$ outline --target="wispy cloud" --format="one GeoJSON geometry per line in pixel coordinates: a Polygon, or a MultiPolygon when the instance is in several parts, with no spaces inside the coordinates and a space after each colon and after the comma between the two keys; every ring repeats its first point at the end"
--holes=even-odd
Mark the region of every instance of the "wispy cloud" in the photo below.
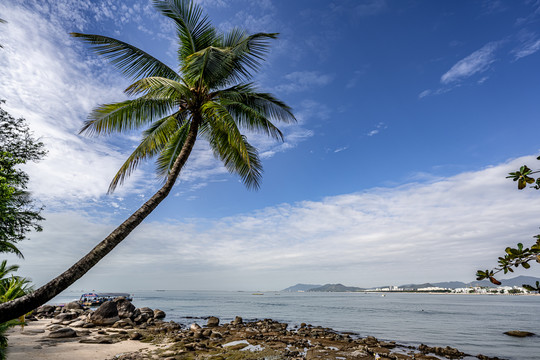
{"type": "Polygon", "coordinates": [[[338,153],[346,150],[350,147],[348,146],[345,146],[338,148],[333,151],[334,153],[338,153]]]}
{"type": "Polygon", "coordinates": [[[466,79],[475,74],[483,72],[489,69],[490,65],[496,60],[494,54],[499,46],[499,42],[491,42],[459,61],[454,65],[446,73],[442,75],[440,80],[442,84],[448,84],[466,79]]]}
{"type": "Polygon", "coordinates": [[[0,11],[8,21],[8,35],[2,40],[5,46],[0,55],[0,94],[7,99],[6,109],[15,116],[22,116],[26,118],[31,128],[44,142],[48,151],[47,157],[38,164],[30,164],[27,168],[31,178],[30,187],[37,197],[49,205],[70,203],[77,204],[86,201],[93,201],[105,194],[110,180],[123,161],[124,154],[104,140],[82,138],[76,134],[91,108],[97,104],[116,99],[123,99],[122,88],[126,82],[106,67],[99,68],[104,64],[93,60],[87,62],[76,52],[77,46],[68,36],[68,31],[59,24],[59,19],[45,19],[37,13],[29,11],[22,7],[6,7],[0,5],[0,11]],[[96,73],[92,70],[101,70],[96,73]]]}
{"type": "Polygon", "coordinates": [[[346,88],[350,89],[356,87],[357,84],[360,79],[366,72],[369,67],[367,64],[360,69],[359,70],[355,70],[349,80],[347,81],[346,88]]]}
{"type": "Polygon", "coordinates": [[[379,13],[386,9],[387,5],[385,0],[365,0],[357,3],[356,7],[354,7],[354,14],[361,17],[374,15],[379,13]]]}
{"type": "Polygon", "coordinates": [[[533,54],[540,50],[540,38],[538,37],[533,38],[535,39],[531,39],[525,42],[518,47],[511,51],[514,56],[516,61],[522,58],[533,54]]]}
{"type": "MultiPolygon", "coordinates": [[[[471,280],[477,268],[486,268],[494,265],[506,246],[519,242],[527,243],[537,231],[540,205],[534,192],[517,190],[514,183],[505,178],[506,174],[523,164],[535,161],[533,156],[517,159],[478,171],[390,188],[374,188],[366,191],[271,207],[219,219],[192,219],[188,221],[150,222],[142,225],[102,263],[75,286],[79,288],[98,283],[104,288],[112,289],[121,286],[129,289],[174,287],[188,289],[229,289],[282,288],[299,281],[332,282],[339,281],[350,285],[369,286],[415,282],[454,280],[471,280]],[[261,276],[270,271],[273,275],[269,283],[261,283],[261,276]],[[485,179],[490,179],[489,187],[485,185],[485,179]],[[143,276],[133,277],[135,271],[143,276]]],[[[21,272],[41,284],[68,266],[111,230],[113,226],[109,220],[85,212],[48,213],[45,231],[34,235],[31,241],[21,242],[21,249],[26,257],[21,272]]],[[[538,270],[530,269],[529,275],[539,274],[538,270]]]]}
{"type": "Polygon", "coordinates": [[[275,89],[276,92],[283,92],[287,93],[305,91],[313,87],[320,87],[324,86],[328,84],[333,80],[333,76],[329,74],[323,74],[317,71],[302,71],[300,72],[294,72],[286,75],[285,78],[288,82],[284,84],[276,86],[275,89]]]}
{"type": "Polygon", "coordinates": [[[375,127],[375,128],[368,132],[366,135],[372,137],[370,136],[374,136],[380,133],[381,130],[387,129],[387,125],[385,123],[381,122],[379,122],[375,127]]]}

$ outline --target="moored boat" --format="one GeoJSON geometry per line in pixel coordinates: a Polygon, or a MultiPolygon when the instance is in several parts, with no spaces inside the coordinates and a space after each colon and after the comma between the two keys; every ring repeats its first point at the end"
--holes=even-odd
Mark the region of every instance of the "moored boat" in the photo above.
{"type": "Polygon", "coordinates": [[[79,300],[79,303],[84,306],[98,306],[104,303],[104,302],[112,300],[118,297],[125,297],[127,300],[132,301],[132,296],[128,293],[97,293],[93,292],[91,293],[87,293],[83,294],[79,300]]]}

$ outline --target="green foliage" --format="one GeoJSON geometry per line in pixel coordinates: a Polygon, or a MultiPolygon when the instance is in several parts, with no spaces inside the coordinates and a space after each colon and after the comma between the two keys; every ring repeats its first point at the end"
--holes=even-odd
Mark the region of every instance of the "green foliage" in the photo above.
{"type": "MultiPolygon", "coordinates": [[[[540,171],[533,171],[524,164],[520,169],[514,172],[511,172],[507,178],[511,178],[518,183],[518,189],[522,190],[529,184],[536,184],[530,187],[536,189],[540,189],[540,177],[536,179],[529,175],[535,174],[540,172],[540,171]]],[[[536,159],[540,161],[540,156],[536,159]]]]}
{"type": "Polygon", "coordinates": [[[30,161],[36,161],[42,158],[46,153],[43,149],[43,144],[33,138],[23,118],[15,119],[0,107],[0,252],[10,252],[22,257],[21,253],[14,244],[25,238],[25,234],[30,230],[41,231],[42,229],[38,222],[44,219],[40,214],[41,208],[37,208],[29,193],[26,189],[29,178],[27,174],[18,167],[30,161]]]}
{"type": "Polygon", "coordinates": [[[262,133],[281,141],[284,137],[273,122],[278,121],[289,123],[296,120],[289,107],[271,94],[260,92],[249,82],[260,67],[269,49],[269,42],[278,36],[273,33],[258,33],[249,35],[244,31],[236,28],[224,33],[217,30],[194,1],[182,0],[153,0],[154,7],[173,22],[177,30],[179,73],[144,51],[122,41],[104,36],[75,33],[70,34],[89,44],[97,54],[105,57],[126,76],[136,81],[125,90],[126,94],[136,98],[120,102],[100,105],[92,111],[81,132],[91,135],[105,135],[113,133],[142,129],[142,141],[122,166],[110,184],[109,192],[113,191],[144,161],[155,157],[157,174],[163,179],[167,178],[173,165],[183,151],[188,151],[185,146],[189,131],[196,131],[200,138],[207,140],[216,158],[220,159],[229,172],[237,174],[248,188],[259,188],[262,175],[262,164],[257,151],[239,129],[262,133]]]}
{"type": "MultiPolygon", "coordinates": [[[[7,260],[3,260],[0,264],[0,303],[10,301],[22,296],[32,291],[33,290],[28,279],[13,275],[20,267],[17,265],[7,265],[7,260]]],[[[19,325],[24,326],[24,316],[16,320],[11,320],[4,323],[0,323],[0,360],[6,359],[6,349],[8,344],[5,332],[11,327],[19,325]]]]}
{"type": "MultiPolygon", "coordinates": [[[[498,258],[498,266],[491,270],[478,270],[476,275],[478,280],[488,279],[493,283],[497,285],[502,284],[493,276],[502,271],[505,275],[509,272],[513,272],[515,268],[522,267],[526,269],[530,268],[532,262],[540,263],[540,235],[534,235],[537,240],[530,248],[525,248],[522,243],[518,243],[515,248],[509,247],[505,248],[505,255],[498,258]]],[[[532,175],[540,172],[540,170],[533,171],[527,166],[523,164],[520,169],[510,173],[507,177],[517,182],[519,191],[523,189],[529,184],[535,184],[530,187],[539,191],[540,188],[540,177],[535,179],[532,175]]],[[[529,291],[535,291],[540,293],[540,286],[537,281],[536,287],[525,284],[522,286],[529,291]]],[[[537,159],[540,160],[540,155],[537,159]]]]}

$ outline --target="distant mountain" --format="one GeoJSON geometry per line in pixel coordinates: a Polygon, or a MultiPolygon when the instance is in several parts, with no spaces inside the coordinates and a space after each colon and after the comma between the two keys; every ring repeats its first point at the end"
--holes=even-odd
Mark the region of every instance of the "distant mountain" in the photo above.
{"type": "MultiPolygon", "coordinates": [[[[456,281],[446,282],[433,283],[415,284],[408,284],[399,286],[399,288],[415,290],[415,289],[429,287],[437,287],[454,289],[456,288],[477,287],[475,286],[488,287],[498,287],[494,284],[487,280],[483,280],[481,281],[473,281],[469,283],[465,283],[456,281]]],[[[500,279],[502,286],[522,286],[523,284],[527,284],[534,285],[536,281],[540,281],[540,278],[533,277],[529,276],[519,276],[514,278],[508,279],[500,279]]]]}
{"type": "Polygon", "coordinates": [[[280,291],[287,292],[292,292],[307,291],[311,289],[321,287],[321,285],[307,284],[299,284],[301,283],[294,285],[280,291]]]}
{"type": "MultiPolygon", "coordinates": [[[[498,279],[502,282],[500,286],[521,286],[524,284],[535,285],[536,281],[540,281],[540,278],[533,277],[529,276],[519,276],[509,279],[498,279]]],[[[474,281],[470,283],[470,287],[471,286],[498,287],[487,280],[481,281],[474,281]]]]}
{"type": "MultiPolygon", "coordinates": [[[[306,291],[313,292],[353,292],[367,290],[364,288],[346,286],[342,284],[328,284],[324,285],[302,284],[296,284],[281,291],[290,292],[306,291]]],[[[400,289],[411,290],[416,290],[420,288],[433,287],[447,288],[451,289],[473,287],[477,286],[488,287],[498,287],[487,280],[482,281],[475,281],[467,283],[456,281],[431,283],[415,284],[407,284],[399,286],[400,289]]],[[[536,281],[540,281],[540,278],[528,276],[518,276],[510,279],[499,279],[503,285],[500,286],[521,286],[524,284],[535,285],[536,281]]],[[[387,288],[390,286],[383,286],[382,288],[387,288]]],[[[376,288],[370,288],[371,291],[376,288]]]]}
{"type": "Polygon", "coordinates": [[[468,286],[467,284],[462,282],[456,281],[452,281],[448,282],[445,282],[433,283],[433,286],[438,287],[445,288],[449,288],[453,289],[458,288],[463,288],[468,286]]]}
{"type": "Polygon", "coordinates": [[[310,292],[352,292],[361,291],[365,290],[365,289],[357,287],[348,287],[341,284],[325,284],[325,285],[307,290],[310,292]]]}
{"type": "Polygon", "coordinates": [[[432,287],[449,288],[453,289],[457,288],[461,288],[468,287],[469,285],[465,283],[456,281],[452,281],[450,282],[426,283],[420,284],[407,284],[399,286],[399,288],[401,288],[409,290],[416,290],[420,288],[432,287]]]}

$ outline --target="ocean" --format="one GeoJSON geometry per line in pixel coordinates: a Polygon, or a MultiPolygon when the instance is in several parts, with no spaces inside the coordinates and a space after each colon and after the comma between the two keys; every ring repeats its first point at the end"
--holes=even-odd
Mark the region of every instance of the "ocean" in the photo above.
{"type": "MultiPolygon", "coordinates": [[[[303,323],[357,333],[360,337],[373,336],[383,340],[392,340],[405,345],[451,346],[471,355],[481,354],[515,360],[540,359],[540,300],[540,296],[467,295],[403,293],[388,293],[383,296],[379,293],[326,293],[308,292],[302,293],[266,292],[262,295],[254,295],[249,292],[201,291],[135,291],[133,302],[136,307],[159,308],[167,313],[166,319],[187,325],[194,322],[206,325],[205,317],[216,316],[223,322],[229,322],[239,315],[246,321],[269,318],[294,326],[303,323]],[[510,330],[521,330],[536,333],[539,337],[517,338],[502,334],[510,330]]],[[[65,292],[54,299],[51,303],[69,302],[80,297],[81,293],[65,292]]]]}

